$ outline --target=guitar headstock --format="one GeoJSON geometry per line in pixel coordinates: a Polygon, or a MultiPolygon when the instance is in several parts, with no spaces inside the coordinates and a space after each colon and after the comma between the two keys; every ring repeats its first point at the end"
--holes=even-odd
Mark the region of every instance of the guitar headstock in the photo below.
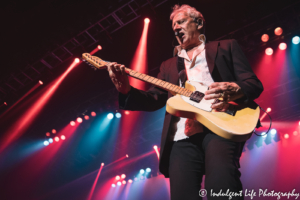
{"type": "Polygon", "coordinates": [[[83,60],[94,67],[98,69],[105,69],[107,64],[110,62],[108,62],[103,60],[95,56],[93,56],[88,53],[83,53],[82,56],[83,60]]]}

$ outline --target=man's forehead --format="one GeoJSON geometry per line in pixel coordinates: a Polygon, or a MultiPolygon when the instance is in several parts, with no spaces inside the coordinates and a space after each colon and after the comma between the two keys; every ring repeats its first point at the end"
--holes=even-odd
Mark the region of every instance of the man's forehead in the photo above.
{"type": "Polygon", "coordinates": [[[173,21],[174,22],[178,20],[179,19],[183,18],[188,17],[188,16],[187,12],[182,11],[180,12],[179,12],[174,16],[173,21]]]}

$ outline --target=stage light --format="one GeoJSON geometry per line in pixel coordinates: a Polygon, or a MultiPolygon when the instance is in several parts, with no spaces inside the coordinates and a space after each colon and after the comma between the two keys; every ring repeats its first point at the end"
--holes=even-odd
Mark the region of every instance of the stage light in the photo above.
{"type": "Polygon", "coordinates": [[[266,132],[262,132],[261,134],[263,138],[266,138],[267,136],[266,132]]]}
{"type": "Polygon", "coordinates": [[[127,176],[124,174],[122,174],[121,177],[123,179],[127,176]]]}
{"type": "Polygon", "coordinates": [[[142,168],[139,173],[142,174],[146,173],[145,172],[144,168],[143,170],[142,168]]]}
{"type": "Polygon", "coordinates": [[[271,48],[266,48],[265,52],[267,56],[268,55],[272,55],[273,53],[273,49],[271,48]]]}
{"type": "Polygon", "coordinates": [[[129,156],[127,153],[126,155],[127,159],[129,156]]]}
{"type": "Polygon", "coordinates": [[[152,147],[156,150],[158,148],[157,145],[155,145],[152,147]]]}
{"type": "Polygon", "coordinates": [[[61,137],[62,140],[65,140],[66,138],[63,134],[61,137]]]}
{"type": "Polygon", "coordinates": [[[120,180],[119,182],[118,180],[117,185],[120,186],[121,184],[120,180]]]}
{"type": "Polygon", "coordinates": [[[131,113],[129,111],[125,111],[125,114],[128,115],[131,113]]]}
{"type": "Polygon", "coordinates": [[[82,121],[82,118],[78,117],[76,121],[79,123],[82,123],[83,119],[82,121]]]}
{"type": "Polygon", "coordinates": [[[44,145],[47,146],[49,145],[49,142],[48,141],[44,141],[44,145]]]}
{"type": "Polygon", "coordinates": [[[85,120],[89,120],[89,116],[87,115],[84,116],[85,120]]]}
{"type": "Polygon", "coordinates": [[[56,134],[56,130],[54,129],[52,129],[52,133],[55,134],[56,134]]]}
{"type": "Polygon", "coordinates": [[[113,119],[114,115],[111,113],[110,112],[107,116],[108,119],[113,119]]]}
{"type": "Polygon", "coordinates": [[[145,177],[144,176],[140,176],[140,178],[142,181],[145,177]]]}
{"type": "Polygon", "coordinates": [[[128,183],[132,183],[133,182],[130,178],[128,181],[128,183]]]}
{"type": "Polygon", "coordinates": [[[79,58],[75,58],[75,63],[79,63],[80,61],[80,59],[79,58]]]}
{"type": "Polygon", "coordinates": [[[55,137],[54,139],[57,143],[59,141],[59,137],[55,137]]]}
{"type": "Polygon", "coordinates": [[[96,115],[96,114],[93,110],[91,113],[91,116],[95,117],[96,115]]]}
{"type": "Polygon", "coordinates": [[[282,28],[281,27],[277,27],[274,31],[275,35],[280,36],[283,32],[282,28]]]}
{"type": "Polygon", "coordinates": [[[149,18],[145,18],[144,21],[145,23],[149,23],[150,21],[150,19],[149,18]]]}
{"type": "Polygon", "coordinates": [[[275,135],[277,132],[277,130],[275,129],[271,129],[270,133],[273,135],[275,135]]]}
{"type": "Polygon", "coordinates": [[[281,50],[285,50],[287,47],[286,43],[280,43],[279,46],[280,51],[281,50]]]}
{"type": "Polygon", "coordinates": [[[115,179],[118,180],[120,180],[120,176],[118,174],[115,179]]]}
{"type": "Polygon", "coordinates": [[[121,118],[121,113],[116,112],[118,113],[115,114],[116,118],[121,118]]]}
{"type": "Polygon", "coordinates": [[[121,182],[124,184],[126,184],[126,181],[124,180],[121,182]]]}
{"type": "Polygon", "coordinates": [[[50,132],[47,132],[46,135],[48,138],[50,136],[50,132]]]}
{"type": "Polygon", "coordinates": [[[289,137],[290,136],[286,133],[284,136],[285,139],[288,139],[289,137]]]}
{"type": "Polygon", "coordinates": [[[75,122],[74,121],[70,121],[70,125],[73,126],[75,126],[75,122]]]}
{"type": "Polygon", "coordinates": [[[51,138],[48,139],[49,143],[53,143],[53,139],[51,138]]]}
{"type": "Polygon", "coordinates": [[[135,176],[134,181],[138,181],[138,178],[136,177],[135,176]]]}
{"type": "Polygon", "coordinates": [[[150,168],[146,168],[146,172],[148,173],[152,171],[151,170],[150,168]]]}
{"type": "Polygon", "coordinates": [[[114,184],[112,184],[112,187],[116,187],[116,185],[114,184]]]}
{"type": "Polygon", "coordinates": [[[271,108],[267,108],[266,112],[269,112],[267,113],[271,112],[271,108]]]}
{"type": "Polygon", "coordinates": [[[296,45],[300,43],[300,39],[299,36],[296,36],[292,38],[292,39],[293,44],[297,44],[296,45]]]}
{"type": "Polygon", "coordinates": [[[104,163],[101,163],[101,166],[104,166],[104,163]]]}
{"type": "Polygon", "coordinates": [[[96,47],[100,50],[103,48],[101,47],[103,46],[99,45],[96,47]]]}
{"type": "Polygon", "coordinates": [[[263,34],[261,38],[261,39],[263,42],[267,42],[269,39],[269,38],[268,34],[263,34]]]}
{"type": "Polygon", "coordinates": [[[293,133],[294,136],[298,135],[298,133],[299,132],[295,131],[293,133]]]}
{"type": "Polygon", "coordinates": [[[300,120],[298,124],[299,124],[300,127],[300,120]]]}
{"type": "Polygon", "coordinates": [[[43,85],[43,83],[40,79],[39,81],[39,84],[42,85],[43,85]]]}

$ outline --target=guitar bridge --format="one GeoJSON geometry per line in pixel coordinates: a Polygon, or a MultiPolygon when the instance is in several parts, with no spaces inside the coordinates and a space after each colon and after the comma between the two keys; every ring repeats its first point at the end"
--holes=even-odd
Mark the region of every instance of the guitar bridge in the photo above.
{"type": "Polygon", "coordinates": [[[190,101],[191,100],[198,103],[203,99],[204,95],[204,94],[198,91],[196,91],[192,93],[190,97],[190,101]]]}

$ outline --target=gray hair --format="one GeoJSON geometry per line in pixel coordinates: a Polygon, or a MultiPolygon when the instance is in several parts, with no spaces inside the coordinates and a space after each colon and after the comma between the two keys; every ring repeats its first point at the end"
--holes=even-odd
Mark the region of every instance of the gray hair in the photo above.
{"type": "Polygon", "coordinates": [[[181,6],[177,4],[173,8],[173,10],[170,16],[170,20],[173,20],[174,16],[178,13],[181,12],[185,12],[192,18],[194,18],[194,20],[199,19],[200,19],[204,22],[205,21],[203,15],[193,7],[190,6],[185,4],[181,5],[181,6]]]}

